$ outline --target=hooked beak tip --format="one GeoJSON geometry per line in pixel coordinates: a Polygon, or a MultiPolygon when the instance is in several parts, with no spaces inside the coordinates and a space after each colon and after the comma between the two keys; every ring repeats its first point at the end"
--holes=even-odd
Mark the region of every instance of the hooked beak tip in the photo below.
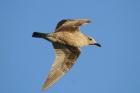
{"type": "Polygon", "coordinates": [[[97,43],[94,43],[96,44],[92,44],[97,46],[100,47],[101,47],[101,44],[97,43]]]}

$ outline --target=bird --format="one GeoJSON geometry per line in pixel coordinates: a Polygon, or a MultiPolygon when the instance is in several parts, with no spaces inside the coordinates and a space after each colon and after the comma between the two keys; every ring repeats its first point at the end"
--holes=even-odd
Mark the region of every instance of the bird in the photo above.
{"type": "Polygon", "coordinates": [[[48,77],[42,87],[43,90],[46,90],[53,85],[58,81],[60,80],[60,78],[64,76],[72,67],[76,62],[76,61],[79,56],[81,52],[80,48],[86,46],[91,45],[95,45],[99,47],[101,47],[101,45],[95,41],[95,39],[88,36],[84,34],[80,31],[80,26],[91,23],[92,22],[88,19],[64,19],[60,21],[59,20],[58,24],[57,24],[54,32],[49,33],[33,32],[31,37],[40,38],[47,40],[52,43],[56,56],[55,61],[52,65],[52,66],[48,74],[48,77]]]}

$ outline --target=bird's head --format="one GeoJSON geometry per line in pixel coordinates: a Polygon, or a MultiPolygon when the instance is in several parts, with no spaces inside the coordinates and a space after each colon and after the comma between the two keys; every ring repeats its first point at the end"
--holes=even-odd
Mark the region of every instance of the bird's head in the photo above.
{"type": "Polygon", "coordinates": [[[91,45],[95,45],[99,47],[101,47],[101,45],[95,41],[96,40],[90,37],[88,37],[88,44],[91,45]]]}

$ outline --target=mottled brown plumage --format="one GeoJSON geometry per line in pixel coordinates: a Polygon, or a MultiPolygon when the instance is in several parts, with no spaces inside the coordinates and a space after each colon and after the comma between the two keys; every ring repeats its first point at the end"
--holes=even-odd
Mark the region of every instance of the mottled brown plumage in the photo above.
{"type": "Polygon", "coordinates": [[[51,33],[46,33],[48,34],[38,32],[34,32],[32,36],[38,38],[43,38],[51,42],[52,42],[56,55],[56,58],[54,64],[53,64],[51,69],[48,75],[48,77],[43,86],[43,89],[47,89],[60,79],[61,77],[67,73],[76,62],[76,59],[79,57],[80,53],[80,47],[86,46],[89,45],[96,45],[100,47],[100,44],[96,43],[96,41],[92,38],[91,38],[84,34],[80,32],[80,28],[79,27],[84,24],[90,23],[90,21],[86,19],[78,19],[74,20],[70,19],[64,19],[58,23],[56,27],[55,32],[51,33]]]}
{"type": "Polygon", "coordinates": [[[50,72],[46,81],[43,86],[43,90],[44,89],[49,87],[62,77],[66,72],[70,70],[73,65],[74,63],[75,65],[76,60],[80,54],[80,49],[75,47],[67,46],[61,45],[63,44],[53,43],[54,49],[55,49],[56,57],[55,63],[53,64],[50,72]]]}

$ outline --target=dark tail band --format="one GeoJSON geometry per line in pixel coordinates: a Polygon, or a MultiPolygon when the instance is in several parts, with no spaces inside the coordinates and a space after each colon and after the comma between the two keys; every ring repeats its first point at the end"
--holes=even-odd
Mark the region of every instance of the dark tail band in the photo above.
{"type": "Polygon", "coordinates": [[[47,34],[38,32],[33,32],[32,37],[39,38],[46,38],[47,34]]]}

